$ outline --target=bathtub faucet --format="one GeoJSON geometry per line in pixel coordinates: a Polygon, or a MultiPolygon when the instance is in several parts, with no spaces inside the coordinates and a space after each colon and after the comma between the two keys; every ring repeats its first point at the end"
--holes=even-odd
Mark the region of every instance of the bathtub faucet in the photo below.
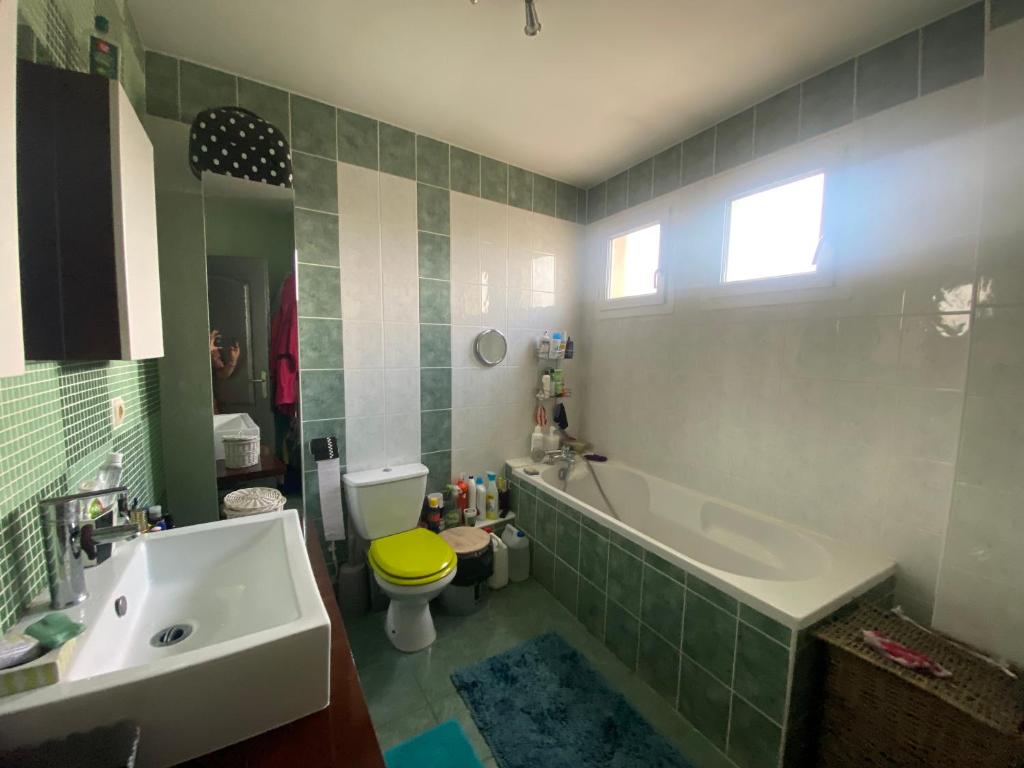
{"type": "Polygon", "coordinates": [[[576,462],[577,458],[575,453],[569,445],[564,445],[560,449],[556,450],[545,451],[545,462],[554,464],[562,461],[563,465],[559,471],[559,479],[565,481],[568,479],[576,462]]]}

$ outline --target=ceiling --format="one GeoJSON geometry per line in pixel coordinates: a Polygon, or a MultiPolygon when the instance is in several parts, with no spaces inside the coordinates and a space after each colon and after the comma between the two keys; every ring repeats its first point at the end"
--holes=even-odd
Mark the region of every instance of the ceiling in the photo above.
{"type": "Polygon", "coordinates": [[[962,0],[646,0],[535,0],[544,29],[535,39],[523,35],[524,6],[517,0],[344,0],[174,0],[128,0],[146,47],[243,75],[390,122],[571,183],[588,186],[804,78],[968,4],[962,0]]]}

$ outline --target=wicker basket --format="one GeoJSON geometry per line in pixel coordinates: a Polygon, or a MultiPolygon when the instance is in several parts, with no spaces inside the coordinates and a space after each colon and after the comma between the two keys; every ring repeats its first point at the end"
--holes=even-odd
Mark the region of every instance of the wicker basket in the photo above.
{"type": "Polygon", "coordinates": [[[816,635],[826,643],[828,662],[822,727],[820,733],[820,765],[826,768],[906,768],[947,766],[951,768],[1021,768],[1024,764],[1024,685],[937,634],[928,632],[894,615],[865,605],[846,617],[821,629],[816,635]],[[867,646],[861,634],[864,629],[878,630],[915,650],[925,653],[954,673],[943,680],[903,668],[867,646]]]}
{"type": "Polygon", "coordinates": [[[223,510],[225,517],[229,519],[282,510],[287,500],[277,489],[262,487],[240,489],[227,494],[224,498],[223,510]]]}
{"type": "Polygon", "coordinates": [[[223,436],[223,441],[225,457],[225,467],[229,469],[237,469],[249,467],[259,463],[260,457],[259,436],[237,435],[223,436]]]}

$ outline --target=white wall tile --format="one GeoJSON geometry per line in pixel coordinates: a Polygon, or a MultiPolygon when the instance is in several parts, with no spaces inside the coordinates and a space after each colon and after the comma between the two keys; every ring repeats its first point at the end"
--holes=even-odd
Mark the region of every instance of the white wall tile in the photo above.
{"type": "Polygon", "coordinates": [[[383,363],[384,340],[380,323],[353,322],[343,322],[343,344],[344,366],[345,370],[354,369],[377,368],[381,367],[383,363]]]}
{"type": "Polygon", "coordinates": [[[384,415],[385,411],[384,386],[384,374],[382,369],[377,368],[369,369],[353,369],[345,371],[345,412],[346,418],[358,418],[384,415]]]}
{"type": "Polygon", "coordinates": [[[345,418],[346,434],[346,460],[347,470],[351,472],[381,467],[386,464],[386,423],[384,415],[365,418],[345,418]]]}
{"type": "Polygon", "coordinates": [[[419,414],[420,410],[420,368],[405,368],[404,369],[392,368],[385,369],[384,375],[386,413],[390,414],[409,413],[419,414]]]}
{"type": "Polygon", "coordinates": [[[384,324],[384,366],[388,368],[419,368],[419,325],[411,323],[397,323],[389,322],[384,324]]]}

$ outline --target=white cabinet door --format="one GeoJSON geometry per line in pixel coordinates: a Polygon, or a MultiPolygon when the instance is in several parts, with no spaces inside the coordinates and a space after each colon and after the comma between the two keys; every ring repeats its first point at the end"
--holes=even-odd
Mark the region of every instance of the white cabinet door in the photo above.
{"type": "Polygon", "coordinates": [[[136,360],[164,356],[163,345],[156,219],[153,147],[124,90],[117,82],[111,81],[111,153],[114,197],[113,204],[121,337],[122,358],[136,360]]]}
{"type": "Polygon", "coordinates": [[[20,294],[18,233],[15,115],[17,0],[0,0],[0,377],[24,373],[24,351],[20,294]]]}

